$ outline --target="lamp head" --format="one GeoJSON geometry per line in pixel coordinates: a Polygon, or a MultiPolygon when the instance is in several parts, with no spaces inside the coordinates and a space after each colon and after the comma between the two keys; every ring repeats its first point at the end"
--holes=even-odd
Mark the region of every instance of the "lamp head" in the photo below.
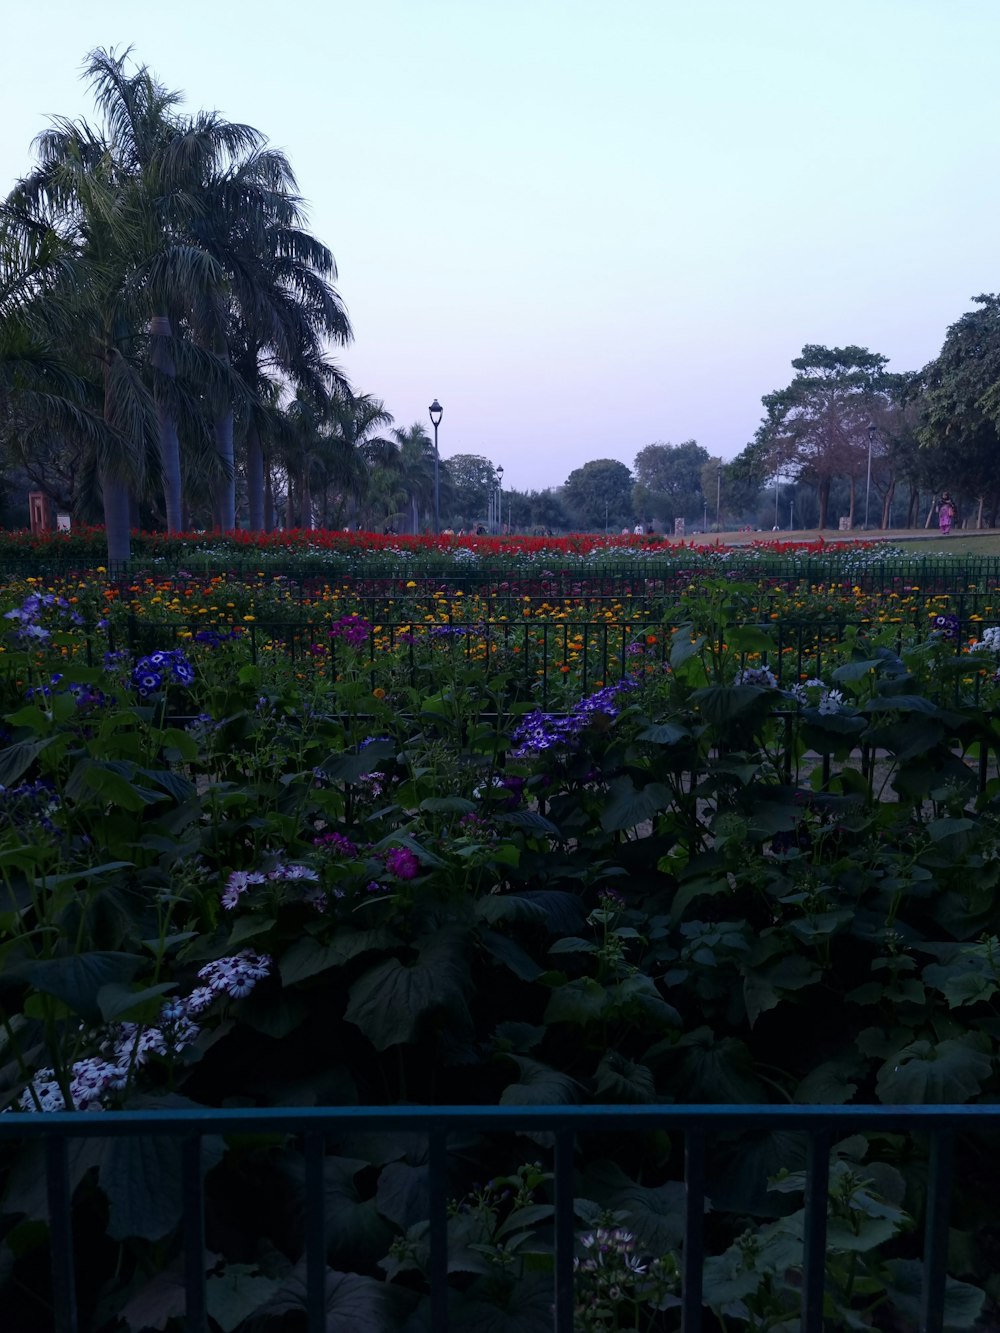
{"type": "Polygon", "coordinates": [[[443,413],[443,409],[436,397],[428,409],[430,418],[433,425],[437,427],[440,423],[443,413]]]}
{"type": "Polygon", "coordinates": [[[502,481],[504,470],[503,465],[498,465],[496,469],[496,474],[499,480],[502,481]]]}

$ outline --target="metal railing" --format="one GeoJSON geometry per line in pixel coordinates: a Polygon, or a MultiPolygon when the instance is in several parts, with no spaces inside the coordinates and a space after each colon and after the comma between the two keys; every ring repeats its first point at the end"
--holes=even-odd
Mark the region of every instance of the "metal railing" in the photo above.
{"type": "Polygon", "coordinates": [[[306,1262],[306,1313],[310,1333],[326,1330],[325,1295],[326,1268],[323,1169],[327,1135],[352,1130],[411,1130],[427,1136],[429,1151],[429,1243],[430,1327],[434,1333],[448,1333],[448,1136],[460,1131],[552,1134],[554,1229],[553,1333],[574,1333],[574,1135],[596,1130],[679,1131],[685,1138],[681,1313],[683,1333],[699,1333],[703,1323],[704,1216],[706,1207],[706,1153],[714,1134],[761,1128],[804,1133],[807,1139],[800,1325],[802,1333],[822,1333],[831,1146],[835,1132],[894,1130],[929,1136],[928,1182],[923,1233],[923,1276],[920,1333],[943,1333],[954,1134],[1000,1128],[1000,1105],[953,1106],[643,1105],[531,1107],[347,1107],[195,1109],[94,1113],[8,1113],[0,1116],[0,1142],[41,1140],[45,1145],[55,1329],[60,1333],[79,1333],[68,1143],[79,1138],[166,1136],[182,1140],[182,1215],[186,1333],[207,1333],[202,1141],[207,1135],[286,1134],[302,1140],[306,1172],[303,1252],[306,1262]]]}

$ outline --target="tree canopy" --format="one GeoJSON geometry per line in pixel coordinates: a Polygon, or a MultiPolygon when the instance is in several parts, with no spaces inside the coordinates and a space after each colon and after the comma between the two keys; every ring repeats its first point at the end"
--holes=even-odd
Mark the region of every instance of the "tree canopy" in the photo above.
{"type": "Polygon", "coordinates": [[[562,495],[563,502],[575,522],[583,528],[618,527],[632,522],[634,514],[632,499],[633,478],[630,469],[623,463],[610,459],[590,460],[570,473],[564,485],[562,495]]]}

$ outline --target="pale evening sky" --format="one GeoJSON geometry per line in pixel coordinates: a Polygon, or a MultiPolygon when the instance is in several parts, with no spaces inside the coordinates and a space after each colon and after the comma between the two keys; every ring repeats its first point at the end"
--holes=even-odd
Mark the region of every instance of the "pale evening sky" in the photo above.
{"type": "Polygon", "coordinates": [[[1000,289],[999,90],[992,67],[1000,42],[1000,2],[985,0],[582,0],[248,0],[175,0],[165,9],[124,0],[52,0],[44,6],[6,6],[0,99],[0,190],[30,166],[29,144],[51,114],[94,115],[79,69],[90,48],[131,45],[165,85],[185,91],[185,109],[211,108],[254,125],[288,153],[310,207],[310,225],[335,253],[357,342],[339,358],[357,388],[382,398],[400,426],[427,419],[426,405],[437,395],[444,406],[441,453],[481,452],[505,467],[505,484],[521,489],[560,484],[574,467],[595,456],[631,461],[644,444],[695,438],[713,453],[732,458],[754,434],[763,394],[788,382],[791,360],[806,342],[865,345],[889,357],[892,370],[916,369],[932,358],[973,294],[1000,289]]]}

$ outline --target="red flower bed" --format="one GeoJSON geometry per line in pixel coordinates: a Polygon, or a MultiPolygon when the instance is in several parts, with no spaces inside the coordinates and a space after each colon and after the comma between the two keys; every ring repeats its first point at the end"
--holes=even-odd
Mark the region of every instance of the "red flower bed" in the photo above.
{"type": "MultiPolygon", "coordinates": [[[[821,536],[811,540],[786,541],[768,537],[732,547],[717,541],[671,541],[656,537],[577,533],[562,537],[422,535],[416,536],[387,535],[370,532],[315,529],[290,529],[266,533],[238,530],[224,534],[197,532],[175,534],[134,532],[133,543],[135,556],[153,556],[182,547],[194,553],[200,550],[231,553],[276,552],[299,554],[314,552],[357,554],[391,551],[419,555],[470,550],[478,554],[512,557],[542,555],[587,555],[596,551],[622,552],[679,552],[692,549],[739,550],[745,547],[774,554],[824,552],[870,547],[877,543],[869,541],[827,541],[821,536]]],[[[100,557],[105,547],[102,527],[80,527],[71,532],[34,535],[25,530],[0,533],[0,553],[20,555],[100,557]]]]}

